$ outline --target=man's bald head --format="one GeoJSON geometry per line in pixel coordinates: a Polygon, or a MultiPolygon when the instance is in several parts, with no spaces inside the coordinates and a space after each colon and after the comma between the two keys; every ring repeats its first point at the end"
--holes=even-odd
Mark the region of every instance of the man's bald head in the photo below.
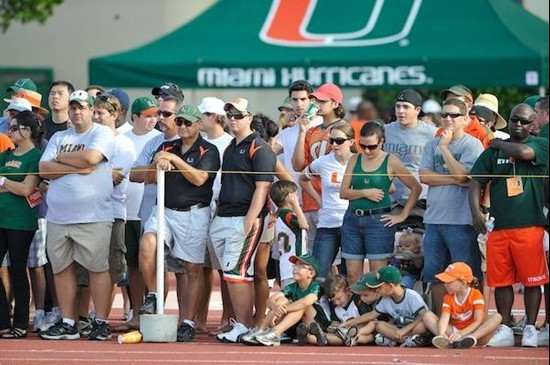
{"type": "Polygon", "coordinates": [[[528,119],[533,115],[534,111],[534,109],[529,105],[525,103],[520,103],[513,107],[512,111],[511,112],[510,117],[515,116],[516,116],[528,119]]]}
{"type": "Polygon", "coordinates": [[[534,112],[533,108],[529,105],[525,103],[521,103],[513,107],[512,111],[511,111],[508,123],[508,130],[513,140],[522,140],[528,137],[531,129],[531,125],[534,120],[534,112]]]}

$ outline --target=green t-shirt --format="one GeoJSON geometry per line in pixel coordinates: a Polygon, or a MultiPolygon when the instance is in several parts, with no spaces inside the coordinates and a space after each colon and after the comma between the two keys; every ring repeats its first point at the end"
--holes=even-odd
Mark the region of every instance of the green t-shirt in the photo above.
{"type": "Polygon", "coordinates": [[[291,301],[294,302],[305,297],[310,294],[315,294],[319,299],[323,293],[321,285],[317,280],[313,280],[309,287],[303,291],[300,287],[296,282],[289,285],[283,288],[282,292],[285,297],[291,301]]]}
{"type": "Polygon", "coordinates": [[[549,123],[546,123],[541,129],[539,133],[539,137],[544,138],[547,140],[549,140],[549,123]]]}
{"type": "MultiPolygon", "coordinates": [[[[0,194],[0,205],[1,209],[0,220],[0,227],[3,228],[18,230],[29,230],[34,231],[38,229],[37,222],[38,218],[36,209],[30,207],[25,197],[19,196],[9,192],[4,192],[0,194]]],[[[20,156],[15,155],[12,150],[0,154],[0,176],[4,176],[8,179],[13,181],[22,182],[26,177],[25,173],[34,173],[38,172],[39,161],[42,153],[35,148],[20,156]],[[21,173],[21,175],[9,175],[14,173],[21,173]]]]}
{"type": "Polygon", "coordinates": [[[491,148],[484,151],[479,157],[471,171],[471,175],[497,175],[492,177],[472,177],[483,185],[491,181],[490,195],[491,201],[491,214],[495,219],[495,230],[545,225],[546,221],[542,209],[544,200],[543,195],[543,179],[539,177],[528,178],[531,176],[545,176],[548,167],[549,149],[549,141],[542,138],[529,136],[524,143],[535,151],[536,156],[534,162],[511,158],[501,150],[491,148]],[[508,197],[506,179],[514,176],[514,164],[515,166],[515,175],[522,176],[523,193],[512,197],[508,197]]]}

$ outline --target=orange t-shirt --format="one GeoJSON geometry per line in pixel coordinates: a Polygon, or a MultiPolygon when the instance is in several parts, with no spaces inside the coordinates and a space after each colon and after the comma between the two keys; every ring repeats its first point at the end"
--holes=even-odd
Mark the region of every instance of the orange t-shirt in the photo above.
{"type": "MultiPolygon", "coordinates": [[[[329,144],[330,126],[327,128],[322,124],[307,130],[304,145],[304,151],[305,165],[306,167],[319,157],[326,155],[331,152],[332,146],[329,144]]],[[[320,208],[315,200],[307,193],[303,190],[302,195],[302,208],[304,212],[312,211],[316,211],[320,208]]],[[[321,185],[320,178],[317,176],[311,180],[312,185],[318,193],[321,196],[321,185]]]]}
{"type": "MultiPolygon", "coordinates": [[[[470,123],[464,130],[466,133],[480,140],[485,150],[489,147],[489,142],[494,138],[494,134],[480,123],[476,116],[470,115],[470,123]]],[[[439,128],[436,134],[436,137],[441,135],[444,129],[443,128],[439,128]]]]}
{"type": "Polygon", "coordinates": [[[363,152],[359,145],[360,143],[360,132],[363,126],[363,125],[368,122],[365,120],[353,119],[349,122],[350,124],[354,130],[355,136],[355,143],[357,150],[358,154],[363,152]]]}
{"type": "Polygon", "coordinates": [[[3,134],[0,133],[0,152],[3,152],[9,149],[14,149],[15,147],[13,143],[9,137],[7,135],[3,134]]]}
{"type": "Polygon", "coordinates": [[[474,311],[485,311],[485,305],[482,293],[477,289],[471,287],[466,297],[461,304],[458,302],[455,294],[446,294],[443,300],[442,313],[450,313],[450,320],[449,324],[460,330],[464,329],[474,322],[474,311]]]}

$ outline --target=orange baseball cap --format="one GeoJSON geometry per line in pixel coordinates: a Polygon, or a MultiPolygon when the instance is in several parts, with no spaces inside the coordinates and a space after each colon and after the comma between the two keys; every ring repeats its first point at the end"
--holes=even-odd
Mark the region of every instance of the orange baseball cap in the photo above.
{"type": "Polygon", "coordinates": [[[463,262],[455,262],[457,263],[450,264],[443,273],[435,275],[437,279],[445,283],[449,283],[458,280],[462,280],[470,284],[474,279],[472,270],[470,266],[463,262]]]}

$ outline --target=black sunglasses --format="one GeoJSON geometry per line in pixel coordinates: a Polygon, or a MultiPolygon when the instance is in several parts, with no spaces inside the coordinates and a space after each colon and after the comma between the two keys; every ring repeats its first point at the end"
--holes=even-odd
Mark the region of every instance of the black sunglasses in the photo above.
{"type": "Polygon", "coordinates": [[[244,118],[250,114],[236,113],[226,113],[226,117],[230,120],[231,119],[239,120],[244,118]]]}
{"type": "Polygon", "coordinates": [[[372,145],[359,144],[359,145],[363,150],[367,150],[367,149],[371,151],[375,150],[379,147],[380,143],[372,145]]]}
{"type": "Polygon", "coordinates": [[[329,138],[329,142],[331,146],[332,144],[336,143],[337,145],[341,145],[347,141],[349,139],[343,138],[329,138]]]}
{"type": "Polygon", "coordinates": [[[519,123],[522,125],[527,125],[532,123],[532,120],[524,119],[525,118],[514,117],[510,117],[509,119],[510,123],[519,123]]]}
{"type": "Polygon", "coordinates": [[[187,127],[193,126],[194,122],[188,120],[182,117],[178,117],[176,118],[175,119],[175,123],[178,127],[182,127],[180,126],[184,125],[187,127]]]}
{"type": "Polygon", "coordinates": [[[168,118],[177,113],[174,112],[165,110],[160,110],[160,108],[157,112],[157,115],[161,115],[166,118],[168,118]]]}
{"type": "Polygon", "coordinates": [[[448,117],[448,116],[452,118],[453,119],[457,118],[461,116],[464,116],[464,114],[460,113],[441,113],[441,118],[444,119],[448,117]]]}
{"type": "Polygon", "coordinates": [[[113,95],[105,93],[99,93],[101,94],[96,94],[95,98],[99,99],[101,101],[105,102],[109,102],[117,98],[113,95]]]}

